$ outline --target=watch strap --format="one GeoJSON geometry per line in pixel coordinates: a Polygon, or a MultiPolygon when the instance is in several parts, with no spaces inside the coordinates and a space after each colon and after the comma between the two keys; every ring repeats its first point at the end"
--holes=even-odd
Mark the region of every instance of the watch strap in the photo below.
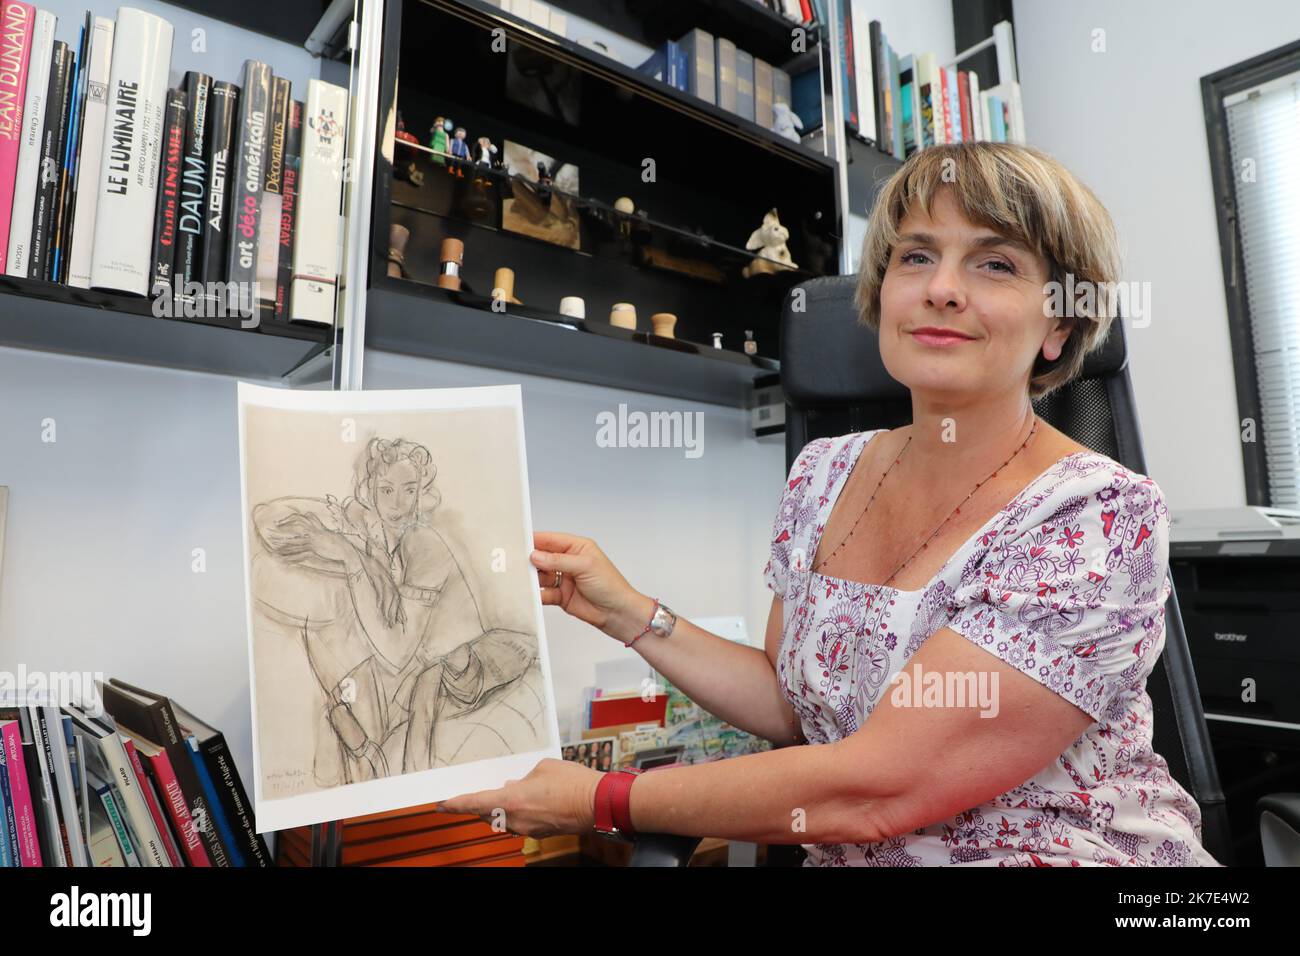
{"type": "Polygon", "coordinates": [[[640,770],[635,768],[626,768],[605,773],[597,786],[595,797],[595,829],[604,836],[629,841],[636,836],[630,820],[630,790],[640,770]]]}

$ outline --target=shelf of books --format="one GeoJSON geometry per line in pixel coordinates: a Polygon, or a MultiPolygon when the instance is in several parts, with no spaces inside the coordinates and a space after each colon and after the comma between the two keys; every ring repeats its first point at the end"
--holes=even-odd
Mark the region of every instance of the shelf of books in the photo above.
{"type": "MultiPolygon", "coordinates": [[[[232,3],[233,27],[193,12],[204,5],[154,6],[161,14],[124,6],[105,16],[96,9],[69,15],[73,4],[2,0],[0,8],[0,288],[7,297],[0,319],[0,345],[271,379],[322,367],[336,336],[345,148],[351,78],[348,64],[314,59],[304,50],[241,32],[248,5],[232,3]],[[250,37],[249,46],[228,40],[231,35],[250,37]],[[316,77],[328,71],[339,83],[316,77]]],[[[303,44],[321,20],[319,3],[313,16],[292,31],[303,44]]]]}
{"type": "Polygon", "coordinates": [[[976,140],[1026,143],[1020,85],[1016,78],[1011,24],[997,23],[990,38],[959,54],[951,63],[941,63],[933,52],[900,53],[892,45],[882,21],[868,20],[862,7],[843,3],[841,9],[851,11],[840,19],[840,59],[845,121],[883,152],[902,161],[919,147],[976,140]],[[962,68],[961,63],[984,49],[996,49],[997,84],[989,85],[990,76],[981,77],[976,70],[962,68]]]}

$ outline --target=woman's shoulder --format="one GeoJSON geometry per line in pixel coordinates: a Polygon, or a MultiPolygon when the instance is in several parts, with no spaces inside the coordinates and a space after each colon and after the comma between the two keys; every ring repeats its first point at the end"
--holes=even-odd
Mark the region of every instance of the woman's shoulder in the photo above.
{"type": "Polygon", "coordinates": [[[1164,493],[1156,481],[1147,475],[1127,467],[1105,454],[1080,445],[1078,450],[1066,454],[1048,468],[1008,504],[1007,510],[1014,524],[1025,526],[1046,523],[1057,525],[1078,521],[1102,524],[1109,532],[1115,519],[1120,517],[1148,525],[1148,534],[1167,534],[1169,518],[1164,493]]]}

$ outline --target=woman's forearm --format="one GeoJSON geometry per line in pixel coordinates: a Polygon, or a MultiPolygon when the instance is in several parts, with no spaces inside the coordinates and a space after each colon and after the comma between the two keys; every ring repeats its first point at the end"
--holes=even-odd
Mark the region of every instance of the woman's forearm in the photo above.
{"type": "Polygon", "coordinates": [[[870,796],[864,782],[871,768],[852,766],[834,744],[791,747],[701,764],[656,770],[638,776],[631,790],[629,808],[633,829],[638,833],[664,833],[782,844],[834,844],[878,842],[886,837],[881,809],[886,798],[870,796]]]}
{"type": "MultiPolygon", "coordinates": [[[[632,646],[650,665],[705,711],[747,732],[782,746],[799,742],[802,738],[800,725],[788,701],[781,692],[773,666],[763,651],[727,640],[703,629],[680,617],[667,639],[651,632],[638,639],[632,646]]],[[[633,636],[647,623],[654,608],[654,600],[646,598],[638,624],[636,612],[629,612],[628,638],[633,636]]]]}

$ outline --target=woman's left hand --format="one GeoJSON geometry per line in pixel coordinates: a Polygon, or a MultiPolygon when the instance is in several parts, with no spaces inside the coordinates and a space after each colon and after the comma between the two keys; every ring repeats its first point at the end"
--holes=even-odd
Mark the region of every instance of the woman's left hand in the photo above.
{"type": "Polygon", "coordinates": [[[442,801],[437,807],[437,812],[472,814],[504,831],[539,839],[562,834],[579,834],[594,829],[594,798],[597,785],[604,774],[571,761],[545,758],[523,779],[507,781],[503,788],[465,794],[442,801]]]}

